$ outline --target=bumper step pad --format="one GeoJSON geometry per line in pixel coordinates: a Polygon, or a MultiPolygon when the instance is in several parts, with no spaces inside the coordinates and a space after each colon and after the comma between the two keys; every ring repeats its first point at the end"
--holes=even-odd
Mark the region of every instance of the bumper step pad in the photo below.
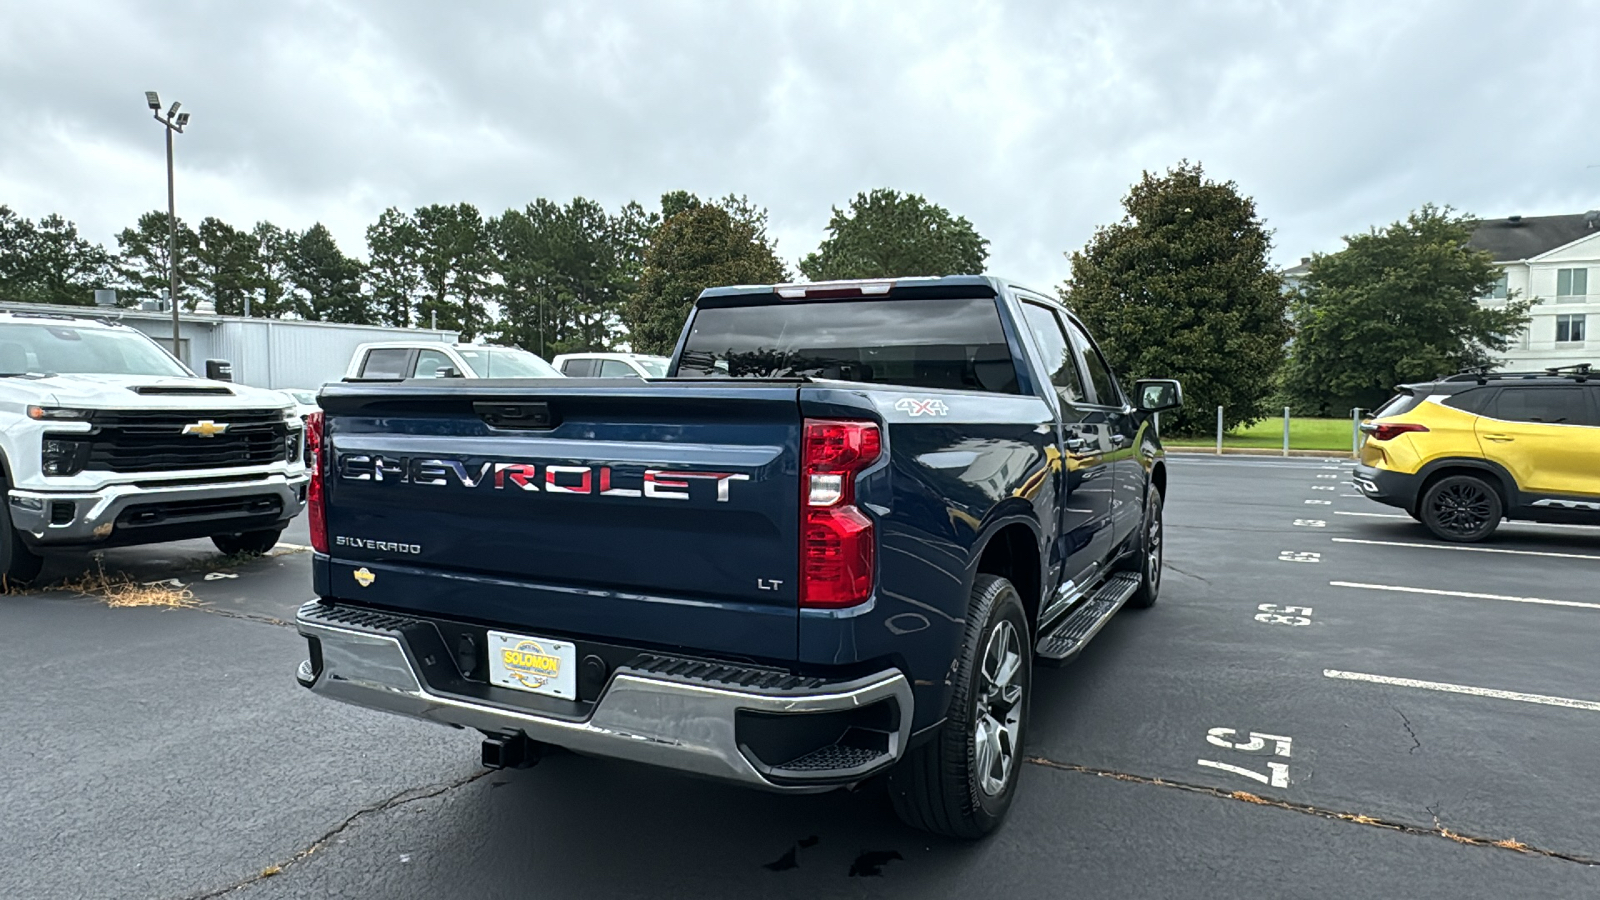
{"type": "Polygon", "coordinates": [[[1120,573],[1109,577],[1097,591],[1062,618],[1038,640],[1035,651],[1036,657],[1047,662],[1064,662],[1077,655],[1087,643],[1123,605],[1139,587],[1141,576],[1136,573],[1120,573]]]}
{"type": "Polygon", "coordinates": [[[812,752],[782,765],[774,767],[775,774],[800,773],[818,773],[862,769],[880,761],[888,761],[891,757],[887,751],[868,748],[852,747],[835,744],[812,752]]]}

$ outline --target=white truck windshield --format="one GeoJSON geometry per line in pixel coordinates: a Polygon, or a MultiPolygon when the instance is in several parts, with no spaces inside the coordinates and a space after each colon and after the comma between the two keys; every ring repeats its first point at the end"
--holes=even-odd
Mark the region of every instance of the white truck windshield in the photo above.
{"type": "Polygon", "coordinates": [[[126,329],[84,328],[71,324],[0,322],[0,375],[103,374],[187,377],[190,373],[143,335],[126,329]]]}
{"type": "Polygon", "coordinates": [[[457,351],[478,378],[533,378],[564,377],[561,373],[537,355],[516,348],[499,348],[495,349],[479,348],[458,348],[457,351]]]}

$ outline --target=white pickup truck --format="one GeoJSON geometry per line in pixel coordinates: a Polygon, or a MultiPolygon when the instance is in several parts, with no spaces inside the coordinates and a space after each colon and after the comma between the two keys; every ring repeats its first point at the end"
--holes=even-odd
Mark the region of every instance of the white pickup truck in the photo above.
{"type": "Polygon", "coordinates": [[[303,457],[303,426],[287,394],[199,377],[141,332],[109,321],[54,314],[0,311],[0,493],[6,497],[7,515],[0,515],[0,587],[25,586],[40,573],[42,550],[95,548],[209,537],[223,553],[266,552],[305,504],[308,476],[303,457]]]}
{"type": "Polygon", "coordinates": [[[424,341],[365,342],[356,348],[345,374],[346,380],[388,380],[442,378],[535,378],[562,377],[562,373],[538,356],[520,348],[475,344],[454,344],[424,341]]]}

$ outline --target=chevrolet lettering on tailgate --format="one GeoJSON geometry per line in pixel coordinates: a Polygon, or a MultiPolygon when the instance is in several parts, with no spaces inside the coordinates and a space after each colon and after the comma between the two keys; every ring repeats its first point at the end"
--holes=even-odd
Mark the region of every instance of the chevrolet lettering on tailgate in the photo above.
{"type": "Polygon", "coordinates": [[[717,502],[729,502],[731,482],[751,480],[749,474],[645,468],[638,474],[619,472],[612,466],[584,466],[523,462],[484,461],[472,467],[460,459],[393,457],[379,455],[339,454],[335,467],[339,477],[346,480],[402,483],[439,486],[457,485],[464,488],[513,489],[522,491],[675,500],[690,500],[690,481],[715,481],[717,502]],[[623,486],[622,481],[637,483],[637,487],[623,486]]]}

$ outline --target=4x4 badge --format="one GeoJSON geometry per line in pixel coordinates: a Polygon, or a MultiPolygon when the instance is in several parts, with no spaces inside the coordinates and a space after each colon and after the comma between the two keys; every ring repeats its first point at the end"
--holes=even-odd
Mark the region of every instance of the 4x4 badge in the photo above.
{"type": "Polygon", "coordinates": [[[895,410],[908,413],[913,417],[918,417],[923,415],[944,416],[948,414],[948,407],[943,401],[937,398],[918,399],[909,397],[898,400],[895,404],[895,410]]]}

